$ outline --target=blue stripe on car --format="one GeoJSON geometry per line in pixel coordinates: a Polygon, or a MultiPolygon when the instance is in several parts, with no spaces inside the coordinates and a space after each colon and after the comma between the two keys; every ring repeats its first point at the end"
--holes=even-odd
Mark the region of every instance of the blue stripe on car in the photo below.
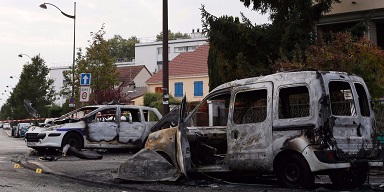
{"type": "Polygon", "coordinates": [[[56,129],[56,131],[64,131],[62,132],[67,131],[77,131],[81,133],[82,135],[86,135],[85,134],[84,128],[58,128],[60,129],[56,129]]]}

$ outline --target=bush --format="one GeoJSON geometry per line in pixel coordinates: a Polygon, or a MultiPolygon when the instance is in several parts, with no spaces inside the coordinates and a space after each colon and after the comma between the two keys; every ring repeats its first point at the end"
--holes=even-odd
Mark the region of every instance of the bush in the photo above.
{"type": "MultiPolygon", "coordinates": [[[[144,96],[144,106],[154,107],[157,108],[161,113],[162,109],[162,105],[163,107],[162,100],[162,94],[160,93],[145,93],[144,96]]],[[[172,105],[180,105],[181,101],[182,100],[177,99],[172,96],[170,96],[169,100],[169,104],[172,105]]]]}

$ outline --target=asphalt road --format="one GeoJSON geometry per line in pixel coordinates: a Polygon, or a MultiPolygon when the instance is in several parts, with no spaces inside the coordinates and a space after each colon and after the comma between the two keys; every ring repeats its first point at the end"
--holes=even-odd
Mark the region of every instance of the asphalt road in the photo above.
{"type": "MultiPolygon", "coordinates": [[[[145,183],[120,181],[113,179],[111,172],[130,157],[133,153],[126,151],[116,151],[112,152],[99,150],[98,153],[104,157],[100,160],[85,160],[72,156],[63,157],[55,161],[49,161],[39,160],[40,156],[32,154],[30,149],[26,147],[22,139],[14,138],[10,138],[4,131],[0,130],[0,191],[107,191],[188,191],[192,192],[197,191],[290,191],[303,191],[301,190],[294,190],[280,187],[277,182],[273,177],[241,177],[230,175],[230,177],[223,177],[219,175],[191,174],[189,179],[182,179],[176,182],[153,182],[145,183]],[[42,170],[37,174],[36,169],[42,170]]],[[[384,191],[384,189],[377,187],[384,182],[384,174],[381,172],[372,172],[370,178],[370,182],[363,185],[361,188],[352,190],[348,189],[337,189],[332,186],[327,176],[318,177],[313,191],[336,191],[340,190],[357,191],[384,191]]]]}

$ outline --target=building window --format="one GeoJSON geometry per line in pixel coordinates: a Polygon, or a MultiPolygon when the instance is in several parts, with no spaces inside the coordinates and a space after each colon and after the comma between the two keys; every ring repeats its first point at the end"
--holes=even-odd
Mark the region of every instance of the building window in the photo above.
{"type": "Polygon", "coordinates": [[[186,52],[187,51],[187,47],[175,47],[174,50],[175,54],[176,53],[186,52]]]}
{"type": "Polygon", "coordinates": [[[198,46],[185,46],[181,47],[175,47],[174,50],[175,53],[190,52],[194,51],[197,47],[198,46]]]}
{"type": "MultiPolygon", "coordinates": [[[[163,48],[162,47],[158,47],[157,49],[157,53],[158,55],[162,55],[163,51],[163,48]]],[[[168,54],[170,50],[170,49],[168,46],[168,54]]]]}
{"type": "Polygon", "coordinates": [[[155,93],[162,93],[162,87],[155,87],[155,93]]]}
{"type": "Polygon", "coordinates": [[[195,81],[194,84],[194,96],[203,96],[203,81],[195,81]]]}
{"type": "Polygon", "coordinates": [[[174,96],[177,97],[182,97],[183,95],[183,83],[181,82],[176,82],[174,85],[175,92],[174,96]]]}
{"type": "Polygon", "coordinates": [[[197,47],[198,46],[188,46],[187,49],[188,52],[190,52],[194,51],[197,47]]]}

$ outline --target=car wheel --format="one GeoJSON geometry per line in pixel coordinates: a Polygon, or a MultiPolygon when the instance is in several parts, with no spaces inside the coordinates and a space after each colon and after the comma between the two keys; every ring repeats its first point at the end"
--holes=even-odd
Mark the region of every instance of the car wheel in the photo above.
{"type": "Polygon", "coordinates": [[[309,166],[305,159],[300,156],[296,154],[292,154],[280,161],[279,163],[277,176],[282,185],[293,188],[306,188],[311,187],[314,183],[314,175],[311,171],[309,166]]]}
{"type": "Polygon", "coordinates": [[[72,147],[77,148],[75,149],[81,150],[83,147],[83,139],[79,134],[73,133],[67,133],[64,137],[62,143],[62,147],[63,147],[68,144],[72,147]]]}
{"type": "Polygon", "coordinates": [[[340,187],[346,187],[353,188],[358,187],[365,183],[368,177],[368,170],[366,170],[363,168],[358,168],[351,171],[338,171],[333,173],[329,175],[330,180],[332,181],[333,185],[340,187]]]}

